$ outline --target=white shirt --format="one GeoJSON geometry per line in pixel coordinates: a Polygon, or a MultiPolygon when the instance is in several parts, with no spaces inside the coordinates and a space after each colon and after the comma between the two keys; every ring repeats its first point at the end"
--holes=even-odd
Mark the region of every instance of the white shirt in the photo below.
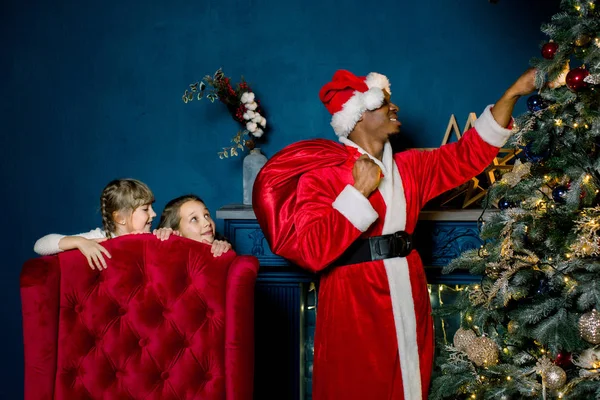
{"type": "MultiPolygon", "coordinates": [[[[42,256],[47,255],[52,255],[64,251],[59,248],[59,243],[61,239],[68,235],[54,234],[49,234],[37,240],[34,246],[34,252],[42,256]]],[[[88,232],[68,236],[77,236],[82,237],[88,239],[97,239],[106,238],[107,236],[104,230],[100,228],[97,228],[88,232]]]]}

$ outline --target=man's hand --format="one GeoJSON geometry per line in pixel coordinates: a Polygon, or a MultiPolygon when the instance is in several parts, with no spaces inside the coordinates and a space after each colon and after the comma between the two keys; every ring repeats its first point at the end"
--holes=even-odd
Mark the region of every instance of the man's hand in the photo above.
{"type": "Polygon", "coordinates": [[[356,160],[353,168],[354,186],[360,193],[367,197],[374,191],[377,189],[381,178],[381,170],[378,165],[365,154],[364,154],[356,160]]]}
{"type": "Polygon", "coordinates": [[[536,89],[535,84],[536,69],[530,68],[515,81],[507,91],[505,95],[509,97],[518,97],[527,95],[531,93],[536,89]]]}
{"type": "Polygon", "coordinates": [[[491,111],[494,118],[499,125],[506,128],[510,123],[514,107],[518,99],[522,96],[529,94],[535,90],[535,77],[537,70],[530,68],[516,80],[498,101],[496,102],[491,111]]]}

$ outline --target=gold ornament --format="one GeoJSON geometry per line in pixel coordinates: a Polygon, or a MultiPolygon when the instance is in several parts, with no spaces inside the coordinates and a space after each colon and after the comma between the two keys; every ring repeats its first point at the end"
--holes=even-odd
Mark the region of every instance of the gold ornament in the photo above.
{"type": "Polygon", "coordinates": [[[549,367],[542,376],[544,382],[548,388],[552,390],[560,388],[565,385],[567,378],[565,371],[559,366],[554,365],[549,367]]]}
{"type": "Polygon", "coordinates": [[[519,328],[519,325],[517,321],[512,320],[508,323],[507,327],[508,333],[512,335],[515,335],[517,332],[519,328]]]}
{"type": "Polygon", "coordinates": [[[600,368],[600,349],[590,348],[585,350],[581,353],[573,360],[573,364],[585,369],[596,369],[600,368]]]}
{"type": "Polygon", "coordinates": [[[477,337],[474,331],[470,329],[466,330],[461,328],[459,328],[456,332],[453,338],[453,342],[455,347],[459,350],[464,352],[471,346],[473,342],[477,337]]]}
{"type": "Polygon", "coordinates": [[[529,174],[532,164],[528,162],[522,164],[520,160],[516,160],[513,166],[512,171],[505,173],[502,177],[501,182],[507,184],[511,187],[515,186],[522,180],[524,176],[529,174]]]}
{"type": "Polygon", "coordinates": [[[498,363],[498,346],[493,340],[488,337],[478,337],[472,343],[471,347],[467,348],[467,354],[469,359],[478,366],[489,366],[494,365],[498,363]]]}
{"type": "Polygon", "coordinates": [[[579,320],[579,332],[581,337],[588,342],[594,344],[600,344],[600,315],[595,309],[590,312],[582,315],[579,320]]]}
{"type": "Polygon", "coordinates": [[[591,36],[585,34],[581,34],[575,41],[575,45],[579,47],[586,45],[592,40],[591,36]]]}
{"type": "Polygon", "coordinates": [[[570,66],[569,61],[566,61],[566,62],[559,76],[553,81],[548,83],[548,87],[552,88],[550,89],[555,89],[562,86],[566,85],[566,77],[568,73],[570,70],[570,66]]]}

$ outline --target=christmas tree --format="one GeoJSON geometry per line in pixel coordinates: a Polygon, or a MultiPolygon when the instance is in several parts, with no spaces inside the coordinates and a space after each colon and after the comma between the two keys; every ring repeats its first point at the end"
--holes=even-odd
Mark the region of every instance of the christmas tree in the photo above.
{"type": "Polygon", "coordinates": [[[465,287],[456,303],[436,311],[441,316],[461,315],[461,326],[450,344],[441,347],[429,399],[600,399],[600,294],[600,85],[600,4],[597,8],[594,1],[562,0],[559,13],[541,28],[549,40],[541,45],[541,56],[532,59],[531,64],[537,69],[536,84],[543,89],[527,99],[529,111],[515,120],[514,134],[510,143],[521,158],[488,192],[487,205],[497,205],[499,210],[487,210],[482,218],[481,237],[485,243],[480,249],[467,252],[446,267],[445,272],[464,268],[481,277],[481,283],[465,287]]]}

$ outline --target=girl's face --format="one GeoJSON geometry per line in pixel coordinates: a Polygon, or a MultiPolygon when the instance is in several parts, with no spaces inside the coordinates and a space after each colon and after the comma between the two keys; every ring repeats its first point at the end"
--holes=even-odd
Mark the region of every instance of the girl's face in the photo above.
{"type": "Polygon", "coordinates": [[[203,203],[195,200],[191,200],[182,204],[179,210],[180,221],[179,226],[179,231],[182,236],[193,240],[205,243],[212,244],[215,238],[215,224],[210,215],[210,213],[203,203]]]}
{"type": "Polygon", "coordinates": [[[151,232],[151,224],[153,219],[156,215],[153,209],[151,204],[146,204],[136,208],[128,217],[124,218],[125,224],[120,224],[123,226],[125,233],[138,232],[151,232]]]}

